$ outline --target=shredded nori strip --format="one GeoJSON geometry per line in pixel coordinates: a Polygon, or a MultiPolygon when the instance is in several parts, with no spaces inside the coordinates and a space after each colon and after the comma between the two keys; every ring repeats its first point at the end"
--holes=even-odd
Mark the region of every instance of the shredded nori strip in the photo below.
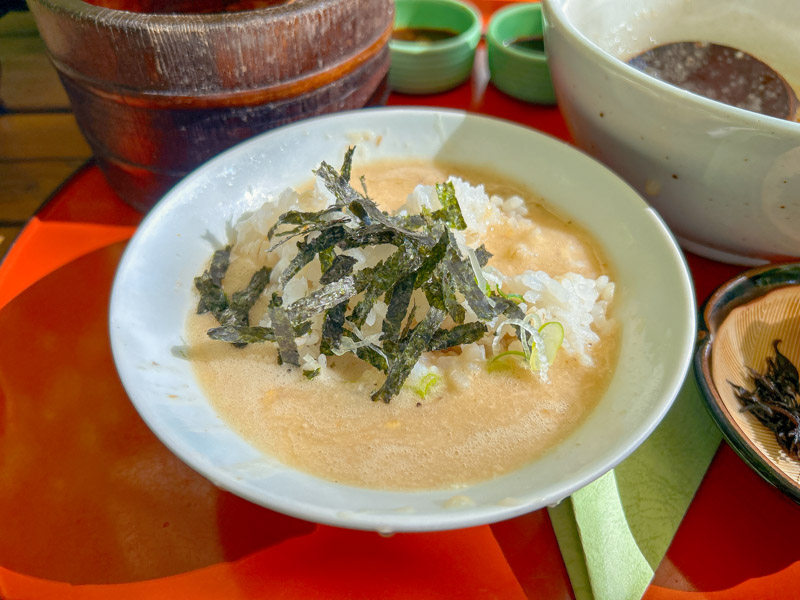
{"type": "Polygon", "coordinates": [[[427,348],[432,337],[446,317],[446,312],[432,306],[423,320],[414,327],[408,340],[401,352],[392,362],[389,368],[386,379],[383,384],[371,397],[373,401],[382,400],[387,403],[399,392],[408,376],[421,355],[427,348]]]}
{"type": "MultiPolygon", "coordinates": [[[[208,330],[207,335],[212,339],[228,342],[234,344],[249,344],[267,342],[275,342],[276,340],[273,328],[260,326],[234,325],[225,325],[208,330]]],[[[299,337],[309,332],[311,327],[311,323],[307,321],[293,328],[295,337],[299,337]]]]}
{"type": "Polygon", "coordinates": [[[324,285],[338,280],[352,272],[354,265],[359,261],[351,256],[342,254],[335,256],[330,264],[323,272],[320,278],[320,283],[324,285]]]}
{"type": "Polygon", "coordinates": [[[231,245],[222,250],[218,250],[214,252],[208,269],[201,275],[194,279],[195,286],[200,294],[200,298],[197,308],[197,314],[203,314],[210,311],[217,318],[228,306],[228,299],[222,288],[222,282],[230,263],[231,245]]]}
{"type": "Polygon", "coordinates": [[[334,248],[326,248],[328,249],[321,250],[318,255],[320,264],[321,272],[324,273],[331,267],[336,256],[336,253],[334,252],[334,248]]]}
{"type": "MultiPolygon", "coordinates": [[[[330,165],[323,160],[319,166],[313,173],[325,184],[328,189],[334,196],[336,203],[334,205],[340,208],[346,207],[354,197],[359,195],[356,191],[351,188],[349,184],[349,178],[345,179],[330,165]]],[[[342,170],[345,174],[349,173],[348,159],[352,156],[348,148],[348,155],[346,155],[342,170]]]]}
{"type": "Polygon", "coordinates": [[[472,322],[464,324],[457,325],[451,329],[440,329],[435,332],[430,341],[428,346],[427,351],[438,351],[445,350],[452,347],[463,345],[475,342],[482,338],[488,331],[487,326],[481,322],[472,322]]]}
{"type": "Polygon", "coordinates": [[[220,287],[229,266],[231,247],[230,245],[223,250],[218,250],[213,254],[208,272],[211,282],[220,287]]]}
{"type": "Polygon", "coordinates": [[[434,271],[441,262],[447,251],[450,243],[449,232],[444,231],[435,246],[431,249],[419,268],[417,272],[415,287],[419,288],[430,278],[434,271]]]}
{"type": "Polygon", "coordinates": [[[448,313],[455,323],[459,324],[464,322],[466,313],[464,307],[460,304],[456,295],[457,289],[452,274],[446,269],[440,267],[436,270],[440,272],[440,283],[443,303],[448,313]]]}
{"type": "Polygon", "coordinates": [[[360,359],[369,364],[378,370],[384,373],[388,373],[388,365],[383,355],[375,349],[376,348],[371,345],[360,347],[355,350],[356,354],[360,359]]]}
{"type": "Polygon", "coordinates": [[[361,290],[355,275],[350,275],[339,280],[328,284],[295,301],[286,309],[292,323],[299,323],[310,319],[315,315],[323,312],[357,295],[361,290]]]}
{"type": "Polygon", "coordinates": [[[433,213],[433,217],[439,219],[444,219],[452,229],[461,230],[466,229],[467,225],[463,217],[459,204],[457,200],[453,183],[449,182],[437,184],[436,189],[438,200],[442,204],[442,208],[433,213]]]}
{"type": "Polygon", "coordinates": [[[279,294],[274,293],[268,309],[268,313],[271,320],[279,352],[279,362],[282,364],[287,364],[295,366],[300,366],[300,358],[295,338],[294,330],[286,311],[282,305],[282,299],[279,294]]]}
{"type": "Polygon", "coordinates": [[[388,230],[381,224],[373,224],[360,227],[359,229],[349,231],[346,239],[338,243],[337,247],[342,250],[387,244],[399,246],[405,243],[405,238],[396,231],[388,230]]]}
{"type": "Polygon", "coordinates": [[[399,343],[401,346],[406,343],[412,331],[412,327],[416,321],[416,315],[417,307],[415,303],[411,309],[406,320],[406,323],[402,332],[399,338],[399,343]]]}
{"type": "MultiPolygon", "coordinates": [[[[340,170],[340,180],[344,182],[349,182],[351,178],[352,159],[356,147],[348,147],[345,153],[342,166],[340,170]]],[[[365,181],[362,176],[362,185],[365,189],[366,187],[365,181]]]]}
{"type": "Polygon", "coordinates": [[[347,302],[343,301],[326,311],[323,323],[320,345],[320,353],[328,355],[332,355],[334,349],[338,349],[342,337],[347,306],[347,302]]]}
{"type": "Polygon", "coordinates": [[[261,296],[269,282],[271,271],[268,267],[263,267],[252,275],[248,285],[242,290],[236,292],[232,295],[228,309],[232,315],[229,322],[244,325],[249,324],[249,312],[255,303],[261,296]]]}
{"type": "Polygon", "coordinates": [[[309,241],[308,235],[304,240],[297,243],[298,253],[283,272],[280,276],[280,284],[285,287],[289,280],[297,274],[302,268],[313,260],[320,252],[330,249],[347,236],[344,226],[336,226],[329,229],[324,230],[320,235],[309,241]]]}
{"type": "Polygon", "coordinates": [[[422,287],[422,289],[425,294],[428,304],[442,310],[446,311],[441,283],[437,278],[430,278],[422,287]]]}
{"type": "Polygon", "coordinates": [[[366,224],[377,223],[383,226],[385,230],[399,234],[424,245],[430,245],[434,242],[431,236],[425,233],[409,229],[397,223],[385,213],[379,209],[377,205],[369,198],[359,196],[353,199],[349,205],[350,210],[355,214],[366,224]]]}
{"type": "Polygon", "coordinates": [[[424,227],[430,223],[430,219],[426,218],[426,216],[421,214],[410,214],[406,215],[394,216],[395,221],[407,229],[415,230],[424,227]]]}
{"type": "Polygon", "coordinates": [[[522,320],[526,315],[512,299],[492,293],[490,296],[493,300],[495,304],[494,309],[496,315],[504,314],[510,318],[522,320]]]}
{"type": "Polygon", "coordinates": [[[261,295],[269,282],[270,274],[270,269],[264,266],[252,275],[249,283],[245,288],[234,293],[229,299],[222,287],[222,283],[229,264],[230,246],[223,251],[215,252],[209,269],[200,276],[195,279],[195,285],[201,296],[198,306],[198,314],[210,311],[221,325],[249,325],[249,311],[261,295]]]}
{"type": "Polygon", "coordinates": [[[461,259],[452,252],[452,245],[450,251],[444,261],[444,268],[450,272],[457,290],[464,296],[470,307],[481,320],[488,321],[494,317],[494,309],[493,305],[487,297],[485,291],[480,288],[475,280],[475,276],[468,260],[461,259]]]}
{"type": "MultiPolygon", "coordinates": [[[[385,230],[394,232],[409,237],[427,245],[432,243],[429,235],[408,229],[399,224],[391,217],[380,209],[374,201],[362,195],[350,186],[349,177],[346,179],[338,174],[333,167],[323,161],[318,169],[314,173],[321,178],[323,182],[336,199],[337,206],[346,206],[350,213],[357,217],[364,225],[379,224],[383,226],[385,230]]],[[[349,176],[348,157],[344,162],[349,176]]]]}
{"type": "MultiPolygon", "coordinates": [[[[354,350],[356,354],[362,361],[366,362],[378,370],[386,373],[388,370],[388,364],[382,352],[378,351],[377,347],[371,344],[359,347],[354,350]]],[[[344,329],[342,334],[355,341],[360,341],[356,334],[350,330],[344,329]]]]}
{"type": "Polygon", "coordinates": [[[318,369],[310,370],[303,370],[302,372],[304,377],[310,380],[315,378],[316,377],[320,374],[321,370],[320,368],[316,368],[318,369]]]}
{"type": "Polygon", "coordinates": [[[226,325],[207,330],[207,334],[211,339],[228,342],[234,344],[249,344],[265,342],[274,342],[276,339],[274,334],[274,330],[270,327],[254,326],[244,326],[226,325]]]}
{"type": "Polygon", "coordinates": [[[224,313],[229,305],[228,297],[221,286],[214,283],[209,273],[205,272],[204,274],[195,278],[194,282],[196,288],[200,294],[200,299],[198,302],[197,313],[202,314],[210,311],[218,321],[223,318],[224,313]]]}
{"type": "Polygon", "coordinates": [[[356,305],[348,319],[359,327],[361,327],[378,298],[393,288],[394,284],[409,273],[416,272],[422,260],[421,256],[409,243],[400,248],[387,259],[378,264],[372,270],[369,282],[365,289],[364,297],[356,305]]]}
{"type": "Polygon", "coordinates": [[[387,310],[386,315],[382,324],[382,331],[383,335],[381,340],[384,350],[389,353],[394,354],[396,346],[401,334],[402,321],[405,316],[409,306],[415,283],[417,276],[413,271],[397,282],[387,295],[387,310]]]}
{"type": "Polygon", "coordinates": [[[273,236],[277,235],[279,237],[296,235],[298,232],[302,232],[303,227],[318,227],[323,228],[337,224],[341,221],[349,221],[349,218],[333,220],[326,220],[325,216],[329,214],[339,212],[339,208],[335,206],[331,206],[319,211],[311,212],[293,211],[288,211],[279,216],[277,221],[270,229],[267,234],[268,240],[272,240],[273,236]],[[281,232],[276,231],[283,225],[295,225],[300,226],[293,229],[281,232]]]}
{"type": "Polygon", "coordinates": [[[478,262],[481,267],[485,267],[488,263],[489,259],[492,257],[492,253],[487,250],[485,245],[481,244],[475,251],[478,262]]]}

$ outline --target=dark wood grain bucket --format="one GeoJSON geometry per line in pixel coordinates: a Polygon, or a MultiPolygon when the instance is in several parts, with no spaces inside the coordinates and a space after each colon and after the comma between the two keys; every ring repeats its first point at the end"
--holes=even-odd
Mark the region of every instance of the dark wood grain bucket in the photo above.
{"type": "Polygon", "coordinates": [[[121,198],[141,211],[146,211],[175,183],[200,164],[229,147],[260,132],[307,117],[385,102],[389,60],[388,47],[393,17],[392,0],[296,0],[254,10],[219,12],[158,14],[100,7],[77,0],[28,0],[31,11],[68,94],[79,125],[92,148],[99,166],[121,198]]]}

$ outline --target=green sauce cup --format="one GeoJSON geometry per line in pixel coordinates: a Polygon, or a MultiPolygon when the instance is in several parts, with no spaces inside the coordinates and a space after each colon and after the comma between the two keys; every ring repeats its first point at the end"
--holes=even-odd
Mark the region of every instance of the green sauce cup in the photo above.
{"type": "Polygon", "coordinates": [[[389,84],[395,91],[410,94],[431,94],[446,91],[459,85],[470,76],[476,48],[481,36],[481,15],[475,7],[459,0],[395,0],[395,33],[401,31],[418,33],[417,39],[407,40],[393,38],[390,42],[391,64],[389,74],[389,84]],[[447,34],[433,41],[425,35],[427,29],[429,34],[436,31],[447,34]]]}
{"type": "Polygon", "coordinates": [[[490,80],[493,85],[505,93],[525,102],[544,104],[555,104],[556,100],[543,43],[543,27],[541,7],[538,2],[512,5],[497,11],[492,17],[488,26],[486,38],[490,80]]]}

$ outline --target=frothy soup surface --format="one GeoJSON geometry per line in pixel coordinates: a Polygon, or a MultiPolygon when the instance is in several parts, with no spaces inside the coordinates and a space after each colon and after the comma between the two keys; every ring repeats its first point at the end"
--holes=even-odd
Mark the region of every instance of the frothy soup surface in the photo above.
{"type": "MultiPolygon", "coordinates": [[[[370,401],[370,395],[386,376],[349,354],[327,357],[327,369],[310,381],[297,369],[278,365],[276,344],[253,344],[240,348],[207,338],[206,331],[218,324],[210,314],[191,314],[187,323],[189,353],[198,379],[220,416],[258,449],[294,468],[345,484],[382,489],[422,489],[455,488],[508,473],[537,458],[572,431],[594,407],[606,389],[614,368],[618,328],[611,319],[601,319],[591,327],[602,332],[579,353],[562,346],[549,370],[547,381],[512,361],[495,363],[502,368],[488,372],[487,362],[493,354],[491,334],[476,343],[445,351],[425,354],[420,362],[439,373],[436,384],[425,393],[409,384],[389,403],[370,401]]],[[[454,175],[504,198],[519,196],[525,199],[525,217],[496,222],[475,238],[494,254],[488,263],[509,276],[542,269],[555,279],[573,272],[591,281],[611,273],[588,234],[547,210],[528,190],[488,173],[467,172],[455,166],[413,162],[354,166],[354,182],[363,172],[371,196],[387,211],[402,205],[416,184],[432,185],[454,175]]],[[[234,254],[224,285],[230,291],[242,288],[259,262],[234,254]]],[[[253,306],[251,323],[266,313],[266,299],[253,306]]]]}

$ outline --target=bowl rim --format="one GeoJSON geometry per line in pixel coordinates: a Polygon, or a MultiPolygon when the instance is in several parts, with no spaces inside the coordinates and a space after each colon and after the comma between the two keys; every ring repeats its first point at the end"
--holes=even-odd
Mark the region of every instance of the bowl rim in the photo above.
{"type": "MultiPolygon", "coordinates": [[[[558,144],[563,149],[583,161],[604,178],[612,179],[619,190],[627,189],[632,200],[636,199],[654,231],[658,230],[682,291],[682,309],[687,319],[675,339],[675,345],[682,353],[666,375],[646,416],[627,432],[623,443],[603,450],[603,463],[580,467],[568,480],[552,485],[535,496],[530,492],[520,504],[477,505],[467,511],[440,511],[435,519],[416,517],[394,513],[392,525],[386,528],[387,512],[372,514],[359,514],[357,519],[344,519],[311,502],[300,503],[291,498],[276,502],[274,498],[265,499],[231,474],[222,473],[199,456],[194,456],[171,430],[158,426],[156,413],[152,409],[140,410],[138,394],[129,393],[132,402],[150,429],[176,456],[217,485],[253,502],[299,518],[332,525],[357,529],[399,531],[434,531],[487,524],[514,517],[558,502],[612,469],[636,450],[660,423],[673,404],[690,368],[695,337],[696,317],[695,297],[687,262],[673,235],[660,216],[650,208],[636,191],[609,169],[578,148],[548,134],[527,128],[512,121],[462,110],[421,107],[386,107],[369,109],[369,114],[392,114],[403,120],[419,115],[440,115],[461,120],[460,125],[469,120],[495,124],[501,128],[509,128],[540,137],[547,144],[558,144]]],[[[115,320],[115,305],[124,295],[120,290],[120,273],[135,267],[135,254],[162,217],[169,217],[174,205],[167,199],[180,197],[184,190],[193,189],[197,176],[210,166],[223,166],[231,157],[242,153],[282,130],[302,130],[314,122],[318,123],[345,118],[363,122],[365,113],[362,109],[327,115],[290,124],[271,130],[226,150],[195,170],[164,197],[145,217],[127,247],[120,261],[112,290],[108,322],[113,356],[118,370],[117,358],[124,355],[124,343],[120,341],[115,320]]],[[[134,366],[126,365],[128,377],[120,370],[121,379],[126,388],[129,380],[137,381],[134,366]]],[[[362,490],[368,493],[386,493],[373,490],[362,490]]],[[[519,470],[506,475],[512,478],[519,470]]],[[[450,495],[459,492],[447,489],[450,495]]]]}
{"type": "MultiPolygon", "coordinates": [[[[490,19],[486,31],[486,38],[487,50],[495,51],[530,63],[541,64],[547,64],[546,50],[542,52],[533,50],[523,51],[511,45],[506,45],[496,34],[496,29],[503,20],[514,17],[518,13],[525,13],[538,14],[542,18],[542,8],[539,2],[512,4],[504,7],[495,12],[490,19]]],[[[544,24],[542,19],[542,35],[544,34],[544,24]]]]}
{"type": "MultiPolygon", "coordinates": [[[[414,41],[396,40],[390,37],[389,46],[392,51],[397,51],[408,54],[426,54],[444,52],[460,47],[466,44],[474,50],[480,40],[482,24],[482,17],[478,8],[466,0],[407,0],[424,4],[436,4],[449,7],[464,14],[470,14],[471,22],[467,29],[450,38],[423,44],[414,41]]],[[[397,6],[405,2],[405,0],[395,0],[395,22],[399,11],[397,6]]]]}
{"type": "Polygon", "coordinates": [[[257,21],[254,25],[263,24],[265,18],[278,22],[286,15],[310,12],[318,8],[320,3],[331,5],[337,0],[290,0],[286,3],[266,7],[244,10],[203,13],[182,12],[178,13],[159,13],[131,11],[95,5],[83,0],[35,0],[36,3],[46,7],[51,11],[61,11],[75,16],[80,20],[87,20],[122,29],[144,29],[156,26],[163,31],[178,29],[182,31],[188,26],[197,26],[257,21]]]}
{"type": "MultiPolygon", "coordinates": [[[[550,28],[547,23],[551,19],[558,22],[565,34],[571,38],[578,50],[588,57],[590,61],[600,61],[615,73],[643,88],[653,87],[660,95],[664,95],[678,102],[693,103],[717,117],[736,120],[731,122],[732,126],[738,124],[746,125],[756,128],[765,124],[782,132],[793,134],[800,134],[800,121],[794,121],[757,113],[720,102],[687,91],[647,75],[608,53],[582,33],[567,16],[563,5],[570,0],[541,0],[544,18],[544,31],[546,40],[550,28]]],[[[800,110],[796,116],[800,118],[800,110]]]]}
{"type": "Polygon", "coordinates": [[[714,340],[720,327],[732,310],[760,298],[777,289],[800,285],[800,262],[786,263],[772,263],[744,271],[720,285],[701,306],[698,327],[698,343],[693,357],[694,375],[708,412],[728,443],[740,458],[763,479],[800,504],[800,483],[792,479],[780,469],[775,466],[732,417],[729,410],[714,383],[711,364],[714,340]]]}

